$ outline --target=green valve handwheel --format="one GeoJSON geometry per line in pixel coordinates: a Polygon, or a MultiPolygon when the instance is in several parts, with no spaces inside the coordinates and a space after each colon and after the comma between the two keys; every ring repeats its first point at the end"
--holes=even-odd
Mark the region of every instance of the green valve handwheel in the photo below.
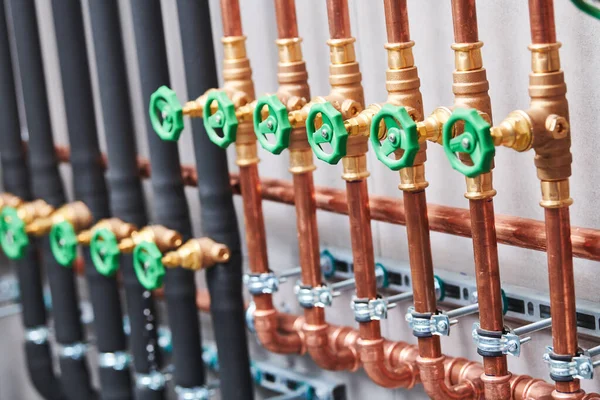
{"type": "Polygon", "coordinates": [[[342,115],[330,102],[318,103],[312,106],[307,116],[306,126],[308,141],[314,152],[317,158],[330,164],[337,164],[346,154],[346,147],[348,138],[348,134],[345,128],[342,115]],[[322,123],[321,127],[317,130],[314,123],[319,114],[321,115],[322,123]],[[331,153],[325,152],[321,146],[327,143],[331,145],[331,153]]]}
{"type": "Polygon", "coordinates": [[[231,144],[235,142],[237,133],[238,123],[234,105],[225,92],[221,91],[212,91],[207,95],[207,99],[204,105],[203,112],[204,126],[211,141],[218,146],[222,148],[226,148],[231,144]],[[213,102],[217,102],[217,109],[215,113],[211,115],[211,106],[213,102]],[[219,130],[223,133],[220,135],[216,130],[219,130]]]}
{"type": "Polygon", "coordinates": [[[24,257],[27,247],[29,244],[29,239],[25,230],[25,223],[18,215],[17,210],[13,207],[4,207],[0,215],[0,244],[6,256],[12,260],[18,260],[24,257]]]}
{"type": "Polygon", "coordinates": [[[117,239],[114,233],[108,229],[102,228],[95,231],[90,242],[90,251],[92,261],[97,271],[102,275],[107,277],[111,277],[115,275],[119,268],[119,260],[120,252],[117,239]]]}
{"type": "Polygon", "coordinates": [[[52,254],[57,262],[64,267],[70,267],[75,260],[77,255],[77,246],[78,242],[76,233],[71,223],[63,221],[53,225],[50,231],[49,236],[52,254]]]}
{"type": "Polygon", "coordinates": [[[183,110],[181,104],[173,90],[166,86],[162,86],[151,95],[149,106],[149,114],[152,126],[156,133],[162,140],[169,141],[177,141],[184,127],[183,116],[183,110]]]}
{"type": "Polygon", "coordinates": [[[468,177],[472,178],[490,171],[495,153],[495,147],[490,132],[490,126],[479,114],[476,109],[463,109],[459,108],[454,110],[452,114],[443,127],[443,146],[446,154],[453,168],[468,177]],[[464,122],[464,132],[456,137],[452,138],[454,127],[458,122],[464,122]],[[471,158],[473,165],[466,165],[457,157],[456,153],[467,153],[471,158]]]}
{"type": "Polygon", "coordinates": [[[165,268],[162,262],[162,254],[156,244],[149,242],[143,242],[135,247],[133,254],[134,269],[139,282],[147,290],[155,290],[161,287],[165,273],[165,268]]]}
{"type": "Polygon", "coordinates": [[[288,118],[288,112],[287,108],[279,99],[276,95],[262,96],[257,102],[254,112],[253,118],[254,124],[254,129],[258,140],[263,148],[273,154],[279,154],[289,146],[290,136],[292,128],[288,118]],[[264,107],[268,107],[268,116],[264,121],[262,118],[262,112],[264,107]],[[274,135],[274,141],[269,141],[269,135],[274,135]]]}
{"type": "Polygon", "coordinates": [[[420,148],[418,140],[418,135],[417,126],[407,111],[405,107],[399,107],[386,103],[373,119],[370,128],[370,138],[377,157],[382,163],[392,170],[396,171],[413,165],[416,156],[420,148]],[[381,142],[379,140],[379,129],[381,121],[383,121],[387,130],[386,138],[381,142]],[[388,156],[401,149],[405,151],[400,159],[392,159],[388,156]]]}

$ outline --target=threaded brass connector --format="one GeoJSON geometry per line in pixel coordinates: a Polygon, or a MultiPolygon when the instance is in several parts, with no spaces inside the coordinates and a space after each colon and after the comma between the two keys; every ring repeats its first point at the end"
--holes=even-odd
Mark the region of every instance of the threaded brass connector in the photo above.
{"type": "Polygon", "coordinates": [[[230,250],[226,245],[214,242],[211,238],[196,238],[188,241],[176,250],[170,252],[164,255],[162,262],[165,267],[171,268],[180,267],[191,270],[196,271],[214,266],[217,263],[227,262],[230,257],[230,250]]]}
{"type": "Polygon", "coordinates": [[[120,251],[124,253],[131,253],[137,245],[143,242],[151,242],[156,244],[157,246],[163,253],[178,248],[183,242],[181,234],[173,230],[167,228],[161,225],[151,225],[143,228],[141,230],[132,232],[130,237],[124,238],[119,244],[120,251]]]}
{"type": "Polygon", "coordinates": [[[126,238],[128,238],[137,230],[136,226],[130,223],[127,223],[117,218],[108,218],[100,221],[90,228],[79,233],[77,237],[79,244],[89,245],[95,232],[100,229],[106,229],[112,232],[119,242],[126,238]]]}
{"type": "MultiPolygon", "coordinates": [[[[53,225],[64,221],[69,222],[73,227],[76,232],[86,228],[90,226],[93,220],[93,217],[88,207],[82,201],[78,201],[69,203],[57,209],[49,215],[45,217],[35,219],[31,223],[26,225],[26,230],[27,234],[35,236],[41,236],[49,233],[53,225]]],[[[40,205],[41,207],[45,207],[47,212],[49,206],[40,205]]]]}
{"type": "Polygon", "coordinates": [[[499,126],[495,126],[491,129],[491,133],[495,146],[502,146],[510,148],[520,152],[526,151],[531,148],[533,139],[533,130],[531,120],[529,116],[526,112],[518,110],[510,113],[505,120],[501,122],[499,126]]]}
{"type": "Polygon", "coordinates": [[[19,217],[25,224],[27,226],[33,222],[38,219],[44,219],[49,218],[51,214],[56,210],[43,200],[39,199],[29,202],[23,203],[17,207],[17,214],[19,217]]]}

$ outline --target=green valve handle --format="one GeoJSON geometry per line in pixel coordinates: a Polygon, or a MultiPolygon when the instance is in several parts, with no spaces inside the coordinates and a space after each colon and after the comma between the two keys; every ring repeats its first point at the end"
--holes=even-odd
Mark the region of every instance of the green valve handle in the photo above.
{"type": "Polygon", "coordinates": [[[53,225],[50,231],[49,236],[52,254],[57,262],[64,267],[70,267],[76,258],[78,241],[77,236],[73,227],[72,224],[66,221],[62,221],[53,225]]]}
{"type": "Polygon", "coordinates": [[[162,262],[162,254],[156,244],[149,242],[142,242],[135,247],[133,254],[134,269],[139,282],[147,290],[156,290],[162,286],[165,273],[165,268],[162,262]]]}
{"type": "Polygon", "coordinates": [[[370,128],[370,138],[377,157],[382,163],[392,170],[396,171],[413,165],[416,156],[420,148],[418,140],[418,135],[417,126],[407,111],[405,107],[398,107],[386,103],[373,119],[370,128]],[[384,121],[387,131],[386,137],[381,143],[379,140],[379,129],[381,121],[384,121]],[[392,159],[388,156],[400,149],[404,150],[402,157],[398,159],[392,159]]]}
{"type": "Polygon", "coordinates": [[[235,142],[237,133],[238,123],[234,105],[225,92],[221,91],[212,91],[207,95],[207,99],[203,109],[204,126],[211,141],[218,146],[222,148],[226,148],[231,144],[235,142]],[[213,102],[217,102],[217,111],[211,115],[211,106],[213,102]],[[219,130],[223,133],[220,135],[216,130],[219,130]]]}
{"type": "Polygon", "coordinates": [[[292,129],[288,116],[288,112],[287,108],[279,99],[276,95],[262,96],[257,102],[254,112],[253,118],[254,124],[254,129],[258,140],[263,148],[273,154],[279,154],[289,146],[290,136],[292,129]],[[262,111],[264,107],[268,107],[268,117],[262,121],[262,111]],[[274,142],[269,141],[268,135],[274,135],[274,142]]]}
{"type": "Polygon", "coordinates": [[[90,251],[92,261],[97,271],[102,275],[107,277],[111,277],[115,275],[119,268],[119,262],[120,252],[117,239],[114,233],[108,229],[102,228],[95,231],[90,242],[90,251]]]}
{"type": "Polygon", "coordinates": [[[495,147],[490,132],[490,126],[479,114],[476,109],[465,109],[457,108],[452,114],[443,127],[443,146],[446,154],[453,168],[468,177],[472,178],[490,171],[495,153],[495,147]],[[464,132],[453,139],[452,137],[454,125],[460,121],[464,121],[464,132]],[[470,155],[473,165],[466,165],[457,157],[456,153],[465,153],[470,155]]]}
{"type": "Polygon", "coordinates": [[[348,134],[345,128],[342,115],[330,102],[318,103],[312,106],[307,117],[306,126],[308,141],[314,152],[317,158],[330,164],[337,164],[346,154],[346,147],[348,138],[348,134]],[[322,124],[320,128],[316,130],[315,123],[315,119],[321,113],[322,124]],[[330,143],[332,153],[326,153],[320,145],[330,143]]]}
{"type": "Polygon", "coordinates": [[[151,95],[149,106],[149,114],[152,126],[154,130],[161,139],[167,141],[177,141],[184,127],[182,106],[173,90],[166,86],[162,86],[151,95]]]}
{"type": "Polygon", "coordinates": [[[18,260],[24,257],[27,247],[29,244],[29,239],[25,230],[25,223],[18,215],[16,208],[7,206],[3,208],[0,214],[0,244],[7,257],[12,260],[18,260]]]}

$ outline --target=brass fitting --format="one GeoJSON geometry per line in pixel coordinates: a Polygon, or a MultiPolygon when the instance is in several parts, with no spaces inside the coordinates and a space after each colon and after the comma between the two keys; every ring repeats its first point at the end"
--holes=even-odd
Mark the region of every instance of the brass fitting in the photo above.
{"type": "Polygon", "coordinates": [[[230,250],[226,245],[215,242],[209,238],[190,239],[176,250],[166,253],[162,259],[163,265],[169,268],[181,267],[195,271],[211,267],[218,263],[228,262],[230,255],[230,250]]]}
{"type": "Polygon", "coordinates": [[[442,145],[442,130],[445,123],[451,115],[452,111],[446,107],[437,107],[423,122],[417,122],[417,127],[419,134],[419,138],[424,141],[426,140],[442,145]]]}
{"type": "Polygon", "coordinates": [[[565,180],[551,181],[542,180],[541,183],[542,199],[539,204],[545,208],[556,208],[567,207],[573,204],[573,200],[570,196],[569,179],[563,179],[565,180]]]}
{"type": "Polygon", "coordinates": [[[511,112],[505,120],[500,125],[492,127],[491,133],[495,146],[502,146],[510,148],[520,152],[526,151],[530,149],[532,145],[533,136],[531,119],[526,112],[518,110],[511,112]]]}
{"type": "Polygon", "coordinates": [[[82,201],[76,201],[62,206],[46,217],[37,218],[25,227],[27,234],[35,236],[41,236],[49,233],[54,224],[65,221],[71,224],[76,232],[80,231],[90,226],[93,220],[93,217],[88,207],[82,201]]]}
{"type": "Polygon", "coordinates": [[[26,227],[38,219],[45,219],[49,217],[56,210],[51,206],[43,200],[39,199],[30,202],[26,202],[17,207],[17,214],[21,220],[25,223],[26,227]]]}
{"type": "Polygon", "coordinates": [[[493,187],[493,180],[492,173],[488,172],[480,175],[473,178],[466,177],[466,185],[467,189],[464,196],[470,200],[478,200],[483,199],[490,198],[495,196],[497,192],[493,187]]]}
{"type": "Polygon", "coordinates": [[[183,242],[181,234],[175,231],[160,225],[152,225],[142,228],[141,230],[132,232],[130,237],[123,239],[119,244],[120,251],[124,253],[131,253],[137,245],[143,242],[151,242],[157,245],[157,246],[162,253],[178,248],[183,242]]]}
{"type": "Polygon", "coordinates": [[[77,236],[78,244],[89,245],[95,232],[100,229],[107,229],[113,233],[119,242],[124,239],[129,237],[137,230],[136,226],[130,223],[127,223],[117,218],[111,218],[107,219],[104,219],[95,224],[92,228],[82,231],[77,236]]]}
{"type": "Polygon", "coordinates": [[[5,207],[11,207],[16,208],[23,204],[25,202],[20,198],[10,193],[5,192],[0,194],[0,211],[5,207]]]}

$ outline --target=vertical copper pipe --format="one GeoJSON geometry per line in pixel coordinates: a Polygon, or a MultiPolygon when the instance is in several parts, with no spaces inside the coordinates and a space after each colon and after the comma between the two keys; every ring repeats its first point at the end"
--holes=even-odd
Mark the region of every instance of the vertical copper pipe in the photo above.
{"type": "Polygon", "coordinates": [[[473,43],[479,41],[478,34],[478,30],[476,6],[476,0],[452,0],[452,13],[454,24],[454,37],[456,43],[473,43]]]}
{"type": "Polygon", "coordinates": [[[296,12],[295,5],[295,0],[274,0],[277,23],[278,37],[279,39],[294,38],[299,36],[298,33],[296,12]]]}
{"type": "MultiPolygon", "coordinates": [[[[552,332],[554,352],[559,355],[566,355],[575,356],[578,352],[578,347],[575,287],[573,268],[572,251],[570,236],[570,223],[569,208],[563,208],[545,209],[545,217],[548,252],[549,287],[553,322],[552,327],[552,332]]],[[[578,379],[571,382],[556,382],[556,387],[558,392],[572,393],[577,392],[580,386],[578,379]]]]}
{"type": "Polygon", "coordinates": [[[221,10],[223,29],[223,34],[225,37],[234,36],[243,36],[243,32],[242,27],[239,0],[221,0],[220,4],[221,6],[221,10]]]}
{"type": "Polygon", "coordinates": [[[390,43],[404,43],[410,41],[410,35],[408,14],[407,5],[407,0],[384,0],[384,5],[387,36],[387,41],[390,43]]]}
{"type": "Polygon", "coordinates": [[[350,17],[349,16],[348,0],[327,0],[327,11],[329,24],[330,38],[333,39],[342,39],[351,37],[350,17]]]}
{"type": "Polygon", "coordinates": [[[553,0],[529,0],[530,24],[531,36],[533,44],[537,44],[556,43],[557,40],[556,35],[553,0]]]}

